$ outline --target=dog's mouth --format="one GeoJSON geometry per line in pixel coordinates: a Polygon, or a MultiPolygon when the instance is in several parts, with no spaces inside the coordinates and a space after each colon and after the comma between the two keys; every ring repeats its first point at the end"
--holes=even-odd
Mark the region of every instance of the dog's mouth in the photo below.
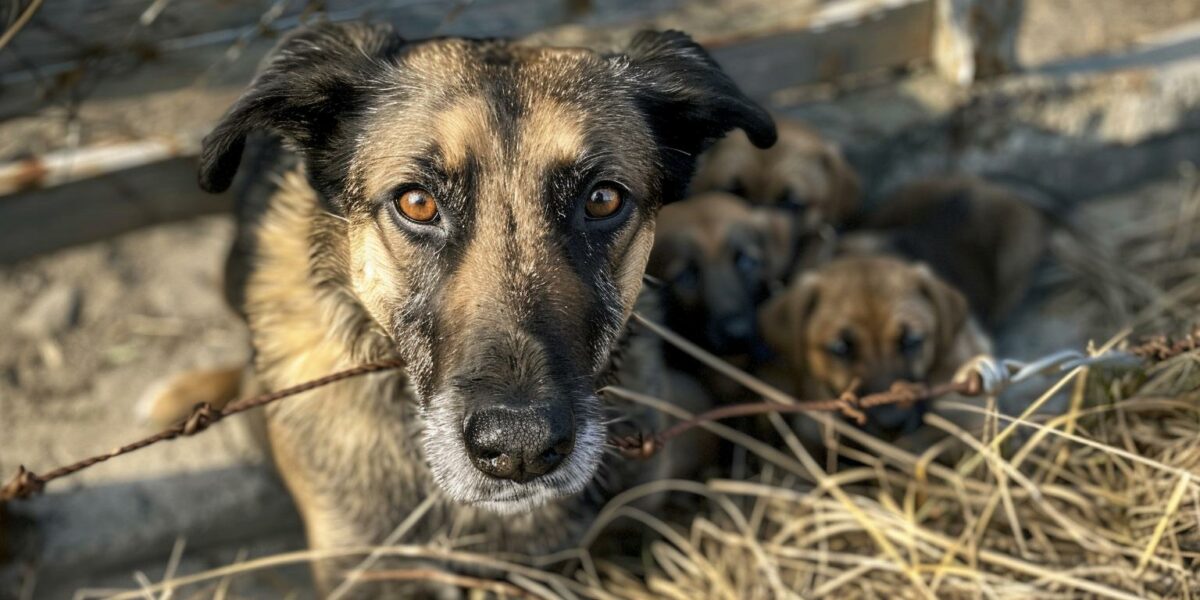
{"type": "MultiPolygon", "coordinates": [[[[479,461],[478,452],[471,450],[463,432],[463,416],[460,411],[449,408],[457,404],[448,398],[436,398],[421,412],[424,418],[423,445],[426,459],[434,480],[444,494],[454,502],[501,514],[527,513],[551,502],[581,493],[592,480],[601,460],[606,432],[599,415],[599,398],[590,396],[577,403],[570,451],[550,467],[523,467],[538,472],[531,475],[527,470],[518,474],[498,473],[488,467],[498,460],[479,461]]],[[[522,433],[518,431],[499,431],[497,437],[518,437],[522,433]]]]}

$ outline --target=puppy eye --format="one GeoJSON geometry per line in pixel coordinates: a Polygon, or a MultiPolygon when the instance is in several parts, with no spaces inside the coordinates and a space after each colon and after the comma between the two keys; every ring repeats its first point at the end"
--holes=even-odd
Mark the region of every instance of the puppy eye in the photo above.
{"type": "Polygon", "coordinates": [[[411,188],[401,194],[395,201],[397,209],[402,215],[411,221],[418,223],[429,223],[436,219],[439,213],[436,201],[433,195],[421,188],[411,188]]]}
{"type": "Polygon", "coordinates": [[[747,275],[751,275],[756,272],[760,264],[759,258],[750,253],[739,250],[735,257],[735,265],[740,272],[747,275]]]}
{"type": "Polygon", "coordinates": [[[680,289],[690,290],[699,284],[699,275],[698,270],[695,264],[689,262],[685,267],[676,272],[670,280],[672,287],[680,289]]]}
{"type": "Polygon", "coordinates": [[[748,189],[744,182],[739,178],[735,178],[726,188],[727,192],[733,195],[740,196],[744,198],[748,197],[748,189]]]}
{"type": "Polygon", "coordinates": [[[922,346],[925,340],[924,336],[905,327],[902,331],[898,341],[899,347],[902,352],[911,353],[918,351],[922,346]]]}
{"type": "Polygon", "coordinates": [[[585,212],[588,217],[594,219],[604,219],[615,215],[620,209],[624,202],[624,195],[622,191],[613,185],[602,184],[591,191],[585,205],[585,212]]]}
{"type": "Polygon", "coordinates": [[[839,359],[846,360],[851,358],[853,353],[853,342],[848,334],[843,334],[828,343],[825,348],[826,352],[832,356],[839,359]]]}

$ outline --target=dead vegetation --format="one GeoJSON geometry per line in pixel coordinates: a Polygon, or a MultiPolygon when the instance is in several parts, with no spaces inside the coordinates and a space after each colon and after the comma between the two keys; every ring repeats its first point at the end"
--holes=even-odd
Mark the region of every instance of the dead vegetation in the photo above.
{"type": "MultiPolygon", "coordinates": [[[[984,435],[976,438],[933,416],[930,422],[952,434],[942,443],[917,456],[869,437],[839,420],[829,420],[845,443],[837,451],[858,466],[828,468],[808,454],[777,415],[772,418],[786,445],[780,449],[713,427],[766,465],[756,475],[698,481],[659,481],[624,493],[607,506],[580,549],[547,558],[502,558],[460,551],[453,542],[343,550],[344,554],[365,556],[363,578],[419,579],[509,597],[648,598],[785,598],[789,597],[1194,598],[1200,592],[1200,351],[1190,351],[1150,366],[1121,372],[1079,368],[1024,399],[1025,412],[1012,417],[991,413],[984,435]],[[627,519],[658,535],[636,558],[592,555],[587,546],[605,526],[627,519]],[[503,572],[503,580],[490,580],[425,569],[371,572],[368,567],[381,556],[420,557],[503,572]],[[633,505],[638,497],[666,493],[703,499],[703,510],[681,521],[647,513],[633,505]],[[1060,415],[1038,411],[1053,394],[1067,394],[1070,408],[1060,415]],[[957,449],[963,457],[949,466],[936,458],[957,449]]],[[[1186,308],[1200,301],[1194,249],[1195,187],[1188,187],[1179,206],[1160,205],[1106,239],[1142,280],[1154,286],[1153,294],[1122,296],[1134,324],[1181,328],[1186,308]]],[[[314,552],[297,552],[252,560],[116,594],[115,598],[142,598],[175,589],[175,597],[236,597],[236,578],[249,572],[322,559],[314,552]]],[[[1056,300],[1101,311],[1105,299],[1082,294],[1066,279],[1056,300]]],[[[1098,352],[1127,343],[1122,335],[1093,350],[1098,352]]],[[[392,538],[403,541],[404,526],[392,538]]],[[[110,591],[82,597],[109,597],[110,591]]]]}
{"type": "MultiPolygon", "coordinates": [[[[644,598],[924,597],[1038,597],[1191,598],[1200,592],[1200,352],[1192,351],[1151,367],[1118,375],[1079,369],[1048,386],[1046,396],[1062,389],[1072,396],[1068,413],[1044,418],[1032,414],[1042,398],[1031,398],[1029,414],[1011,418],[993,415],[985,435],[977,440],[938,420],[957,439],[916,456],[868,437],[837,421],[839,433],[867,450],[841,449],[862,466],[825,470],[777,420],[787,442],[783,458],[754,442],[744,445],[748,453],[764,454],[771,466],[752,478],[655,482],[614,499],[594,525],[594,533],[618,519],[630,519],[660,534],[643,552],[643,572],[581,549],[546,559],[503,559],[456,550],[453,543],[346,549],[340,555],[419,557],[498,570],[508,579],[500,582],[426,569],[368,572],[362,578],[418,579],[517,597],[644,598]],[[662,492],[706,498],[707,509],[684,524],[634,508],[636,498],[662,492]],[[953,468],[933,459],[956,443],[971,449],[953,468]]],[[[240,574],[324,558],[311,551],[264,557],[112,596],[135,599],[174,588],[177,597],[225,597],[240,574]]]]}

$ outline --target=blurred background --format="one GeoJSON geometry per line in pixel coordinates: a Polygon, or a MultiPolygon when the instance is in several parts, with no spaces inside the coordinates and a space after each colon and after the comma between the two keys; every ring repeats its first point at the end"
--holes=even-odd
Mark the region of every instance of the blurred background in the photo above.
{"type": "MultiPolygon", "coordinates": [[[[222,263],[233,232],[229,195],[207,196],[196,187],[194,158],[201,138],[238,94],[281,32],[315,19],[392,21],[407,38],[434,34],[527,37],[542,43],[618,48],[639,28],[678,28],[700,40],[746,91],[781,114],[800,119],[837,143],[859,174],[866,203],[913,177],[950,172],[1017,177],[1053,197],[1098,247],[1060,251],[1062,259],[1041,269],[1032,297],[998,336],[1000,355],[1021,357],[1107,339],[1126,326],[1149,332],[1190,320],[1200,294],[1196,249],[1200,214],[1200,3],[1194,0],[493,0],[0,0],[0,475],[7,479],[20,463],[40,471],[121,444],[146,432],[135,417],[138,400],[159,377],[185,369],[235,363],[248,354],[241,324],[224,306],[220,288],[222,263]]],[[[78,587],[129,586],[134,570],[159,580],[174,547],[187,569],[227,564],[246,556],[303,547],[296,515],[247,434],[236,427],[222,427],[196,438],[166,444],[54,484],[43,498],[10,506],[0,536],[0,597],[66,597],[78,587]]],[[[285,571],[238,583],[248,596],[290,589],[285,571]]]]}

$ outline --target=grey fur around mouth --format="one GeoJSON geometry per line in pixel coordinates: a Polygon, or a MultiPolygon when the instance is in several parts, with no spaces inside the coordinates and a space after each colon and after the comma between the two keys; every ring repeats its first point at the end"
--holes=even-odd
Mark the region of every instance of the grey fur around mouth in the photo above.
{"type": "MultiPolygon", "coordinates": [[[[529,512],[550,502],[580,493],[591,481],[601,461],[606,434],[599,415],[599,399],[594,395],[579,401],[575,449],[563,464],[547,475],[522,483],[499,479],[480,473],[467,458],[467,452],[459,430],[461,419],[456,417],[454,410],[447,408],[422,410],[425,426],[422,436],[422,444],[435,482],[451,500],[501,514],[513,514],[529,512]]],[[[435,398],[430,405],[446,407],[454,405],[447,398],[435,398]]]]}

